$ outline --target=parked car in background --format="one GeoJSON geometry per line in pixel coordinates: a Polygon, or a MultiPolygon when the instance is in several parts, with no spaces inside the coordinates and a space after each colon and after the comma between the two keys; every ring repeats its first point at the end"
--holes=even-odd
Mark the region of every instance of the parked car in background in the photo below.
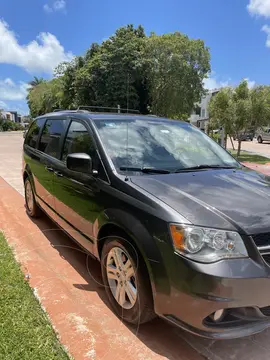
{"type": "Polygon", "coordinates": [[[242,131],[237,134],[239,135],[235,135],[233,138],[235,140],[247,141],[248,140],[253,141],[253,139],[255,135],[254,131],[252,130],[248,130],[246,131],[242,131]]]}
{"type": "Polygon", "coordinates": [[[270,128],[264,128],[260,129],[257,133],[257,139],[258,143],[262,143],[264,141],[268,141],[266,142],[270,141],[270,128]]]}
{"type": "Polygon", "coordinates": [[[123,320],[132,324],[144,323],[158,316],[194,334],[215,339],[225,339],[246,336],[270,327],[270,178],[242,166],[231,155],[199,129],[186,122],[142,115],[97,113],[78,110],[55,112],[38,117],[30,126],[24,144],[23,178],[25,189],[26,208],[30,217],[38,217],[44,211],[74,240],[100,262],[105,290],[111,305],[117,315],[123,320]]]}

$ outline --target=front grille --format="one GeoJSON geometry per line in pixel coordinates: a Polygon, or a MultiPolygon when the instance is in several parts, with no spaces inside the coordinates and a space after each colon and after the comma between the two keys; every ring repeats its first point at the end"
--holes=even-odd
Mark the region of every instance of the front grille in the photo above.
{"type": "Polygon", "coordinates": [[[262,315],[269,316],[270,316],[270,306],[265,307],[261,308],[260,307],[260,311],[264,314],[262,315]]]}
{"type": "Polygon", "coordinates": [[[266,246],[270,246],[270,233],[268,232],[269,233],[264,233],[253,235],[252,236],[253,239],[257,247],[266,246]]]}

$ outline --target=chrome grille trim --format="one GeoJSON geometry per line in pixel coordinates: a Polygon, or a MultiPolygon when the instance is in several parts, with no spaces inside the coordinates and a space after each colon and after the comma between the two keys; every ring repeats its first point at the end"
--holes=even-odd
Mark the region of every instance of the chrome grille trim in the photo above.
{"type": "Polygon", "coordinates": [[[268,253],[269,252],[270,254],[270,245],[266,245],[268,246],[260,246],[256,248],[261,252],[268,253]]]}

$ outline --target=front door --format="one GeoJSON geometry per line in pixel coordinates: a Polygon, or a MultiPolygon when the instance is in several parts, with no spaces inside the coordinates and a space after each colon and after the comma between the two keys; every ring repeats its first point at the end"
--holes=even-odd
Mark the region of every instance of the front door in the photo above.
{"type": "MultiPolygon", "coordinates": [[[[66,231],[73,231],[73,237],[77,239],[83,246],[92,252],[93,238],[93,226],[102,208],[102,197],[100,189],[100,181],[102,181],[99,177],[95,177],[90,174],[86,174],[72,171],[66,168],[66,161],[68,154],[75,153],[85,153],[90,155],[93,160],[93,166],[96,167],[96,158],[97,154],[91,132],[87,129],[86,125],[78,120],[72,120],[68,129],[63,148],[61,162],[59,162],[55,174],[54,182],[56,211],[66,222],[66,231]],[[78,232],[84,236],[85,240],[78,239],[78,232]]],[[[102,177],[102,172],[98,175],[102,177]]]]}

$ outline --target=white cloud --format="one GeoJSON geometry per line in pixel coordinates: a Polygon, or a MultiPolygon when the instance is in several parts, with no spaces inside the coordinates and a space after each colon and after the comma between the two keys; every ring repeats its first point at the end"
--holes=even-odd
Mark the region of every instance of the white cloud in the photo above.
{"type": "Polygon", "coordinates": [[[245,78],[244,81],[245,79],[248,83],[249,90],[250,88],[251,90],[254,86],[255,88],[256,82],[249,79],[250,78],[245,78]]]}
{"type": "Polygon", "coordinates": [[[229,81],[221,81],[217,80],[217,79],[214,75],[210,75],[209,78],[205,79],[204,80],[204,87],[209,90],[217,89],[222,87],[229,86],[229,81]]]}
{"type": "Polygon", "coordinates": [[[66,12],[66,1],[64,0],[57,0],[53,2],[52,6],[50,6],[47,4],[44,5],[43,8],[46,13],[52,13],[53,11],[57,12],[58,11],[66,12]]]}
{"type": "Polygon", "coordinates": [[[6,78],[4,81],[4,83],[10,86],[15,86],[14,82],[9,78],[6,78]]]}
{"type": "MultiPolygon", "coordinates": [[[[204,80],[204,85],[205,89],[212,90],[217,89],[228,86],[232,86],[233,87],[237,85],[237,84],[230,79],[223,81],[218,80],[217,76],[213,73],[211,74],[210,74],[209,78],[205,79],[204,80]]],[[[248,82],[248,86],[249,88],[253,88],[256,84],[256,82],[247,78],[243,79],[246,80],[248,82]]]]}
{"type": "Polygon", "coordinates": [[[270,47],[270,27],[268,25],[264,25],[261,30],[266,33],[267,36],[266,41],[266,47],[270,47]]]}
{"type": "Polygon", "coordinates": [[[0,63],[14,64],[23,68],[29,72],[38,72],[53,73],[54,68],[61,62],[71,60],[73,56],[71,52],[65,52],[64,48],[53,34],[43,32],[38,35],[37,40],[32,41],[26,45],[19,44],[15,35],[9,28],[7,23],[0,19],[0,63]]]}
{"type": "Polygon", "coordinates": [[[8,105],[3,101],[0,100],[0,110],[6,108],[7,108],[8,105]]]}
{"type": "Polygon", "coordinates": [[[66,6],[66,4],[65,0],[56,0],[53,5],[54,10],[56,11],[65,10],[66,6]]]}
{"type": "Polygon", "coordinates": [[[10,101],[24,100],[26,97],[29,86],[28,84],[24,82],[14,83],[11,79],[7,78],[8,79],[0,80],[0,108],[1,106],[1,101],[3,104],[3,100],[12,100],[10,101]]]}
{"type": "Polygon", "coordinates": [[[44,11],[47,13],[51,13],[53,11],[51,7],[47,4],[46,3],[43,7],[44,11]]]}
{"type": "Polygon", "coordinates": [[[270,17],[270,0],[250,0],[249,4],[247,5],[248,11],[251,13],[249,14],[255,15],[267,17],[270,17]]]}

